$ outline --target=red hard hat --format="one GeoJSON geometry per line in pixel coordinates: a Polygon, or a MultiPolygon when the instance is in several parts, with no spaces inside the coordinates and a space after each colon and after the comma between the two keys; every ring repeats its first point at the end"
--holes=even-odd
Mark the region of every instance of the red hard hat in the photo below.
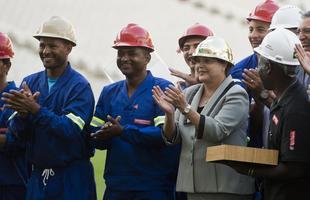
{"type": "Polygon", "coordinates": [[[154,48],[152,40],[148,31],[136,24],[130,23],[120,31],[120,32],[117,36],[115,42],[114,40],[114,44],[113,48],[117,49],[120,47],[126,46],[139,47],[144,47],[150,50],[151,52],[154,51],[154,48]]]}
{"type": "Polygon", "coordinates": [[[0,32],[0,59],[1,59],[13,58],[14,54],[13,49],[12,45],[13,46],[11,41],[7,34],[0,32]]]}
{"type": "Polygon", "coordinates": [[[270,23],[274,14],[279,8],[279,6],[272,0],[266,0],[265,2],[258,4],[255,8],[249,15],[247,18],[247,20],[257,20],[270,23]]]}
{"type": "Polygon", "coordinates": [[[205,38],[209,36],[213,36],[214,35],[212,31],[207,27],[198,23],[196,23],[188,28],[182,37],[179,38],[179,46],[181,50],[183,46],[185,42],[185,40],[189,37],[194,36],[198,36],[205,37],[205,38]]]}

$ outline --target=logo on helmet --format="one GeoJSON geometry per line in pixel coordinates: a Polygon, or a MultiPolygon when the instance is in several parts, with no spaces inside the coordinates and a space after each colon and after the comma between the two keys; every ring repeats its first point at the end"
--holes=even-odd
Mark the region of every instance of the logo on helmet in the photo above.
{"type": "Polygon", "coordinates": [[[297,53],[295,49],[294,50],[293,55],[293,59],[296,59],[297,57],[297,53]]]}
{"type": "Polygon", "coordinates": [[[214,53],[211,49],[205,48],[200,48],[198,52],[204,54],[215,55],[215,51],[214,53]]]}

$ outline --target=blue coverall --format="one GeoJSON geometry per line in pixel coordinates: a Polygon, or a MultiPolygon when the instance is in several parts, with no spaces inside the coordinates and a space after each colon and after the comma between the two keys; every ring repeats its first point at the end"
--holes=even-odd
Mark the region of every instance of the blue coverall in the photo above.
{"type": "Polygon", "coordinates": [[[96,199],[96,195],[93,168],[89,158],[93,152],[89,144],[87,135],[85,130],[91,120],[94,106],[94,97],[89,83],[83,76],[71,68],[70,64],[68,64],[63,74],[59,77],[49,92],[46,70],[30,75],[24,79],[33,93],[37,91],[41,93],[38,102],[41,106],[39,112],[33,115],[29,114],[25,119],[17,114],[9,121],[9,127],[11,131],[17,133],[18,138],[26,142],[26,152],[27,158],[32,165],[32,173],[27,186],[27,200],[47,199],[68,200],[74,199],[81,200],[87,200],[96,199]]]}
{"type": "MultiPolygon", "coordinates": [[[[25,154],[24,152],[25,148],[24,144],[18,140],[14,142],[9,142],[10,146],[5,144],[3,148],[0,149],[0,199],[11,200],[20,200],[25,198],[26,191],[27,173],[25,154]]],[[[7,131],[7,123],[8,119],[13,112],[12,110],[8,109],[3,109],[4,101],[0,100],[0,108],[1,106],[0,115],[0,134],[6,134],[9,141],[12,137],[11,133],[7,131]]],[[[4,88],[0,95],[1,97],[3,92],[8,92],[12,89],[16,89],[15,82],[8,82],[7,88],[4,88]]]]}
{"type": "Polygon", "coordinates": [[[114,83],[103,88],[96,109],[91,125],[93,131],[98,130],[107,120],[107,115],[114,117],[121,116],[120,124],[124,127],[121,135],[111,139],[95,142],[96,148],[101,149],[107,149],[107,153],[104,176],[107,188],[104,199],[119,199],[123,198],[128,199],[143,199],[146,191],[148,199],[173,199],[175,185],[177,172],[180,146],[166,146],[162,138],[162,126],[164,122],[164,114],[153,99],[152,94],[152,87],[158,85],[164,90],[171,83],[164,79],[153,77],[149,70],[146,77],[130,98],[127,93],[127,84],[125,80],[114,83]],[[168,197],[160,196],[164,193],[169,193],[168,197]]]}

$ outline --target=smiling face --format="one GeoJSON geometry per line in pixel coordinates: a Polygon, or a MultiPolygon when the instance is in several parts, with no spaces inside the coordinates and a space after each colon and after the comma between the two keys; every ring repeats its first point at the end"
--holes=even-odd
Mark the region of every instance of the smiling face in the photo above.
{"type": "Polygon", "coordinates": [[[120,47],[118,48],[117,59],[117,65],[121,72],[127,77],[133,77],[139,74],[144,73],[145,73],[147,64],[148,64],[151,58],[149,51],[144,48],[138,47],[120,47]]]}
{"type": "Polygon", "coordinates": [[[222,82],[226,77],[226,72],[227,64],[223,61],[221,61],[215,58],[203,57],[202,57],[199,56],[194,58],[195,62],[195,66],[197,70],[198,80],[203,83],[207,84],[215,82],[222,82]]]}
{"type": "Polygon", "coordinates": [[[192,59],[190,59],[195,50],[201,41],[202,42],[205,38],[206,37],[196,36],[191,36],[186,39],[183,46],[181,50],[183,54],[184,59],[185,61],[192,71],[196,70],[195,69],[195,65],[192,61],[192,59]]]}
{"type": "Polygon", "coordinates": [[[264,37],[267,35],[269,27],[270,24],[266,22],[256,20],[252,20],[250,21],[249,22],[249,31],[248,38],[251,44],[252,48],[254,48],[258,47],[261,43],[264,37]]]}
{"type": "Polygon", "coordinates": [[[71,52],[72,46],[70,43],[65,41],[61,39],[45,37],[41,37],[43,38],[40,38],[39,50],[39,54],[45,68],[49,71],[63,71],[67,65],[67,61],[69,53],[71,52]]]}
{"type": "Polygon", "coordinates": [[[298,31],[298,35],[303,47],[304,47],[305,51],[310,52],[310,17],[307,17],[303,19],[299,27],[297,33],[298,31]]]}

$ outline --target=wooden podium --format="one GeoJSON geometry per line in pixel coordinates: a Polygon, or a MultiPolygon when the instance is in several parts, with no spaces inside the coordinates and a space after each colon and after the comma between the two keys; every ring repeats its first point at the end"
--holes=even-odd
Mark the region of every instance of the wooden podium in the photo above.
{"type": "Polygon", "coordinates": [[[268,165],[277,165],[278,163],[278,150],[274,150],[257,148],[248,147],[231,145],[218,145],[220,146],[216,146],[208,147],[207,150],[206,157],[206,161],[234,161],[252,163],[268,165]]]}

